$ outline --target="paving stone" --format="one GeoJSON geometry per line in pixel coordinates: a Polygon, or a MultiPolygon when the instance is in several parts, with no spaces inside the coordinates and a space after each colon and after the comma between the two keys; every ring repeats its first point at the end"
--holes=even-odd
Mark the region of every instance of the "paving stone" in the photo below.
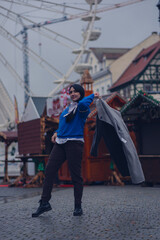
{"type": "Polygon", "coordinates": [[[50,202],[52,206],[52,211],[45,213],[37,218],[32,218],[31,215],[38,207],[38,203],[42,189],[4,188],[0,188],[0,207],[1,211],[0,218],[0,231],[1,235],[0,239],[11,240],[84,240],[160,240],[160,217],[159,219],[160,205],[159,201],[160,197],[160,187],[154,187],[153,188],[130,185],[122,187],[102,186],[88,186],[84,187],[83,206],[84,215],[80,217],[73,217],[73,188],[61,188],[53,190],[52,198],[50,202]]]}

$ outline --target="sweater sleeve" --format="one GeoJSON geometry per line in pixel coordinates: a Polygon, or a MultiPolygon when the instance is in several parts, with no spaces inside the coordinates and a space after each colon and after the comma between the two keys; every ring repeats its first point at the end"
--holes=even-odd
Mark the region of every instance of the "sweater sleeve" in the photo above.
{"type": "Polygon", "coordinates": [[[88,96],[83,98],[80,102],[79,100],[78,109],[80,112],[88,111],[89,107],[92,102],[94,98],[94,94],[92,94],[88,96]]]}

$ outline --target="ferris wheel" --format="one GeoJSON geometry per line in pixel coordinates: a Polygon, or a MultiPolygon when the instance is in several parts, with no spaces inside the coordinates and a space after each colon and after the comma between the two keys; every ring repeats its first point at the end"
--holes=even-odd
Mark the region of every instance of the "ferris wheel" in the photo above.
{"type": "Polygon", "coordinates": [[[0,64],[3,64],[9,72],[13,75],[17,82],[21,85],[25,92],[25,102],[27,102],[29,96],[34,94],[30,88],[30,61],[33,61],[46,71],[46,75],[50,75],[54,86],[47,95],[51,97],[56,94],[66,84],[73,82],[71,75],[75,72],[82,74],[85,69],[91,69],[91,65],[82,62],[85,54],[89,52],[87,45],[89,41],[95,41],[101,36],[101,29],[94,27],[95,21],[100,20],[99,13],[121,7],[140,2],[146,0],[131,0],[115,4],[108,4],[101,7],[102,0],[88,0],[78,3],[74,0],[66,0],[66,4],[61,0],[57,1],[45,0],[1,0],[0,11],[0,36],[8,42],[15,48],[19,50],[23,55],[23,62],[21,58],[21,68],[23,63],[23,76],[21,71],[16,70],[13,63],[11,63],[9,58],[7,58],[3,51],[0,50],[0,64]],[[30,42],[31,33],[39,36],[38,49],[37,52],[30,42]],[[49,46],[50,52],[42,54],[43,44],[40,39],[46,39],[53,43],[49,46]],[[67,53],[70,52],[76,56],[73,59],[62,64],[65,53],[65,48],[67,53]],[[53,59],[50,55],[53,45],[59,46],[59,49],[63,49],[61,53],[59,52],[54,54],[53,59]],[[77,21],[77,29],[74,29],[75,34],[71,34],[72,30],[72,22],[77,21]],[[57,68],[55,59],[58,59],[58,56],[61,60],[61,63],[57,68]],[[83,30],[81,38],[77,33],[82,31],[79,26],[82,26],[83,22],[83,30]],[[60,66],[65,64],[66,70],[62,70],[60,66]]]}

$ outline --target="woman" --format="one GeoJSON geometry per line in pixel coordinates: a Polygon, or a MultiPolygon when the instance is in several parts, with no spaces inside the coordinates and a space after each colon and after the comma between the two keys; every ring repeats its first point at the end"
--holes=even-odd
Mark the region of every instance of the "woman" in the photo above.
{"type": "Polygon", "coordinates": [[[87,117],[90,112],[89,107],[95,97],[99,97],[99,93],[92,94],[86,97],[84,97],[85,92],[82,86],[78,84],[74,84],[70,86],[69,92],[72,102],[62,113],[60,117],[58,130],[53,134],[52,139],[53,143],[55,143],[49,158],[45,173],[45,179],[40,204],[36,212],[32,214],[32,217],[37,217],[43,213],[52,209],[49,201],[51,197],[51,193],[53,185],[53,181],[57,173],[63,162],[67,159],[70,172],[74,187],[74,195],[75,205],[73,215],[76,216],[81,216],[83,213],[81,206],[81,202],[83,190],[83,180],[81,176],[81,165],[83,149],[84,141],[83,134],[85,122],[87,117]]]}

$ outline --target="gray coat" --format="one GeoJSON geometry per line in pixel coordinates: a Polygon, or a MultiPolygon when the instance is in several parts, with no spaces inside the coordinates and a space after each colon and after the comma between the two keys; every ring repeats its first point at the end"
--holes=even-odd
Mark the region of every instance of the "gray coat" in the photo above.
{"type": "MultiPolygon", "coordinates": [[[[97,151],[98,145],[102,136],[103,136],[106,143],[107,141],[112,151],[111,156],[112,158],[112,152],[113,154],[113,160],[117,160],[115,162],[117,166],[121,173],[121,165],[123,165],[123,168],[126,167],[128,172],[131,177],[132,183],[137,184],[145,181],[144,175],[142,169],[135,147],[131,138],[128,130],[125,124],[119,111],[116,110],[110,107],[104,100],[100,99],[99,98],[96,102],[97,112],[98,113],[96,130],[95,133],[92,144],[91,150],[91,154],[92,156],[96,156],[97,155],[97,151]],[[111,135],[113,135],[117,136],[117,141],[116,138],[112,139],[111,135]],[[109,131],[106,130],[108,129],[109,131]],[[114,158],[115,155],[115,159],[114,158]]],[[[128,174],[123,174],[126,175],[128,174]]]]}

